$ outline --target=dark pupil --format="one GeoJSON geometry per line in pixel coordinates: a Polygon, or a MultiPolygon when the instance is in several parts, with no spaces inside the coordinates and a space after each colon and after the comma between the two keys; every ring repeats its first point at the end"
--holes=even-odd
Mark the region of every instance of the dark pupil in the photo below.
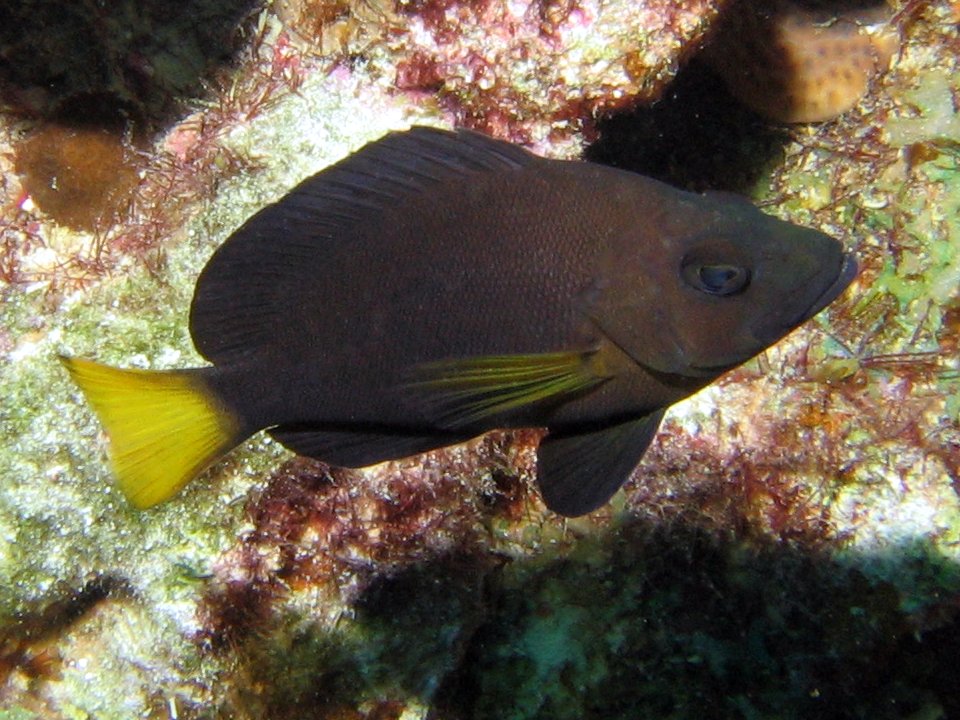
{"type": "Polygon", "coordinates": [[[707,265],[699,267],[699,278],[706,291],[719,294],[733,290],[733,284],[739,274],[739,268],[727,265],[707,265]]]}

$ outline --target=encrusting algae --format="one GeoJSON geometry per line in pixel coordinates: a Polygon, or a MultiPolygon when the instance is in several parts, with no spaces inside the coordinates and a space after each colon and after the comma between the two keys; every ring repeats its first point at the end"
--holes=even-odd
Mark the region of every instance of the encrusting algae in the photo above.
{"type": "Polygon", "coordinates": [[[542,159],[516,146],[472,132],[418,128],[388,135],[304,182],[247,221],[214,255],[198,279],[191,310],[191,335],[211,367],[161,372],[119,370],[78,358],[63,360],[110,434],[113,469],[126,496],[136,507],[147,508],[172,496],[200,470],[261,428],[293,450],[340,466],[360,467],[461,442],[494,428],[539,426],[550,430],[538,449],[538,483],[548,507],[564,515],[581,515],[603,505],[629,476],[652,439],[667,407],[757,354],[832,302],[853,278],[857,264],[833,238],[765,216],[744,200],[721,194],[692,195],[632,173],[588,163],[542,159]]]}

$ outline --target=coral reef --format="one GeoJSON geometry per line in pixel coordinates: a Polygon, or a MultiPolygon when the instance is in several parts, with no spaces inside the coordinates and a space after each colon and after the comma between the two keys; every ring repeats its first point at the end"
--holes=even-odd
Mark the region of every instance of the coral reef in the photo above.
{"type": "MultiPolygon", "coordinates": [[[[207,76],[212,88],[168,125],[132,140],[133,194],[86,229],[57,216],[14,164],[25,137],[42,129],[22,116],[0,116],[0,296],[0,477],[0,718],[266,718],[709,717],[944,718],[956,716],[960,514],[960,298],[960,177],[956,2],[905,3],[896,8],[905,41],[895,66],[842,118],[818,126],[774,127],[739,107],[695,61],[666,84],[697,44],[721,4],[697,4],[698,15],[669,15],[679,4],[422,2],[393,5],[287,0],[255,17],[234,68],[207,76]],[[55,360],[58,352],[85,354],[119,365],[160,368],[199,363],[186,332],[186,311],[197,273],[211,252],[243,219],[301,179],[391,128],[456,120],[563,155],[594,139],[587,156],[657,175],[688,187],[740,189],[775,214],[833,233],[858,251],[862,274],[844,300],[758,359],[674,410],[626,491],[589,517],[565,522],[545,511],[531,485],[537,431],[492,434],[461,446],[352,473],[294,457],[263,437],[254,438],[175,500],[145,514],[132,511],[110,484],[97,425],[55,360]],[[646,55],[645,34],[590,34],[646,9],[648,22],[676,23],[646,55]],[[663,89],[668,94],[655,106],[631,106],[663,89]]],[[[59,99],[95,90],[67,76],[57,95],[17,92],[18,108],[59,106],[59,99]]]]}
{"type": "MultiPolygon", "coordinates": [[[[952,717],[960,708],[949,689],[959,676],[939,655],[957,636],[956,626],[948,626],[918,640],[891,584],[870,581],[860,572],[782,543],[751,545],[685,527],[630,522],[611,533],[581,542],[572,555],[535,564],[516,563],[506,568],[484,623],[474,634],[465,661],[441,694],[442,717],[501,718],[666,717],[899,718],[911,716],[952,717]]],[[[955,565],[951,570],[953,586],[960,578],[955,565]]]]}
{"type": "Polygon", "coordinates": [[[435,93],[443,106],[452,112],[456,124],[470,126],[500,137],[528,143],[551,140],[553,146],[579,131],[588,130],[591,119],[601,112],[656,98],[703,36],[722,3],[712,0],[679,3],[667,0],[626,3],[598,2],[594,0],[534,0],[520,3],[478,2],[457,3],[446,0],[416,0],[399,4],[399,12],[409,27],[390,43],[401,58],[396,64],[396,85],[403,90],[435,93]]]}

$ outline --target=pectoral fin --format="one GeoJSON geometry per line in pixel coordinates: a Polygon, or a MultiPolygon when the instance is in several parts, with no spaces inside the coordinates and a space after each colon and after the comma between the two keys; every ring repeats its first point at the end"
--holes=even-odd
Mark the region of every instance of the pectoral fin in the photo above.
{"type": "Polygon", "coordinates": [[[406,388],[429,408],[435,422],[445,427],[458,428],[504,416],[511,412],[570,399],[595,387],[609,378],[596,351],[579,352],[571,351],[541,354],[506,355],[449,359],[417,365],[406,388]]]}
{"type": "Polygon", "coordinates": [[[552,510],[562,515],[573,517],[585,514],[605,504],[627,479],[642,457],[655,434],[665,411],[660,410],[639,419],[588,432],[566,435],[549,435],[542,441],[538,450],[538,484],[545,503],[552,510]]]}

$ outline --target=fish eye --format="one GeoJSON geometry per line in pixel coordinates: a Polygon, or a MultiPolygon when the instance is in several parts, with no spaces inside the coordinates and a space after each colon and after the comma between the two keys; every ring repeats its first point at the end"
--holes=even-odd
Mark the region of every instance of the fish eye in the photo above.
{"type": "Polygon", "coordinates": [[[745,289],[749,283],[751,273],[745,268],[740,266],[728,264],[707,264],[695,263],[684,263],[681,272],[684,279],[691,287],[711,295],[726,296],[738,293],[745,289]]]}

